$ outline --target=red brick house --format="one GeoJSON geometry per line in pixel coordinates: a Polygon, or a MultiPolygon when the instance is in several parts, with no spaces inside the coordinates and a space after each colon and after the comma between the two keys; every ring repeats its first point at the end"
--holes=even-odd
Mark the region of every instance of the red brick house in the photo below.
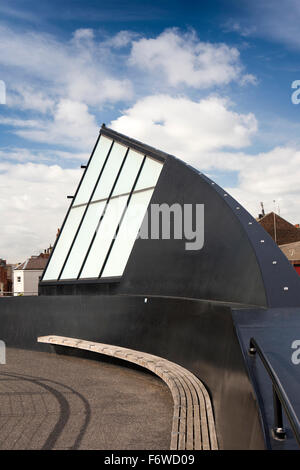
{"type": "Polygon", "coordinates": [[[6,260],[0,259],[0,296],[7,295],[12,292],[12,272],[13,266],[9,264],[6,263],[6,260]]]}
{"type": "Polygon", "coordinates": [[[290,223],[284,219],[274,212],[271,212],[259,218],[258,221],[262,226],[276,242],[279,245],[283,245],[300,241],[300,231],[299,226],[290,223]]]}

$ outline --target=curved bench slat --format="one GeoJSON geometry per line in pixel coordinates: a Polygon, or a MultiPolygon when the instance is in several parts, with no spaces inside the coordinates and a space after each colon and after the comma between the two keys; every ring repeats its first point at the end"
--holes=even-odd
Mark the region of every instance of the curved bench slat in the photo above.
{"type": "Polygon", "coordinates": [[[75,338],[71,338],[54,335],[49,335],[38,338],[38,342],[87,350],[122,359],[143,367],[153,372],[165,382],[171,391],[174,405],[170,449],[173,450],[205,450],[209,449],[214,450],[218,449],[212,406],[209,395],[204,385],[196,376],[186,369],[175,363],[154,355],[122,347],[88,341],[75,338]]]}

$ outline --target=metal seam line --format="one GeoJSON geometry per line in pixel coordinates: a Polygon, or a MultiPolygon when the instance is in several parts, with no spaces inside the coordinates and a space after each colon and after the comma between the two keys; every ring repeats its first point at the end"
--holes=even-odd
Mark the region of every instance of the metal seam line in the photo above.
{"type": "Polygon", "coordinates": [[[102,221],[104,217],[109,203],[114,190],[119,178],[123,168],[129,152],[130,148],[128,147],[117,175],[109,195],[106,201],[106,203],[99,221],[88,249],[77,277],[77,281],[79,279],[84,266],[89,254],[94,242],[96,236],[102,221]]]}
{"type": "MultiPolygon", "coordinates": [[[[141,189],[135,191],[135,194],[148,191],[148,190],[155,189],[155,186],[152,186],[141,189]]],[[[111,200],[114,199],[118,198],[123,196],[130,195],[131,191],[128,192],[119,194],[111,197],[111,200]]],[[[103,199],[98,199],[90,202],[90,205],[105,201],[108,198],[101,198],[103,199]]],[[[76,208],[81,207],[87,205],[85,204],[77,204],[79,205],[75,205],[71,208],[76,208]]]]}
{"type": "Polygon", "coordinates": [[[53,248],[47,263],[45,267],[41,281],[42,283],[45,274],[46,274],[48,266],[49,265],[56,246],[60,238],[72,207],[75,199],[78,193],[82,183],[91,161],[98,144],[101,137],[101,130],[100,133],[95,144],[88,162],[84,172],[83,173],[76,191],[74,197],[71,202],[64,220],[59,234],[56,240],[55,240],[53,248]]]}
{"type": "Polygon", "coordinates": [[[103,264],[98,277],[99,278],[101,277],[104,270],[110,254],[118,234],[120,228],[128,208],[133,194],[142,170],[144,166],[144,164],[146,160],[146,155],[145,155],[142,162],[130,193],[126,203],[126,205],[124,209],[117,227],[113,238],[109,248],[103,264]]]}
{"type": "Polygon", "coordinates": [[[76,240],[83,223],[87,212],[89,207],[90,202],[94,194],[101,177],[106,165],[110,155],[112,149],[114,145],[114,141],[112,141],[112,143],[110,147],[107,155],[98,177],[91,195],[88,201],[85,205],[86,207],[74,237],[71,244],[64,262],[58,277],[59,281],[62,275],[62,274],[70,255],[76,240]]]}

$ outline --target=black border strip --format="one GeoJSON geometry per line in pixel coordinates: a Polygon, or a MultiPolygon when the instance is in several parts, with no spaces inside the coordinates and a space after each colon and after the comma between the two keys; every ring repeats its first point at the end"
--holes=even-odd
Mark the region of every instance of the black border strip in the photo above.
{"type": "MultiPolygon", "coordinates": [[[[90,205],[90,203],[97,188],[100,180],[109,158],[114,145],[114,141],[112,141],[112,142],[99,175],[94,186],[93,190],[87,203],[81,205],[85,205],[86,207],[83,214],[69,249],[64,262],[62,266],[61,270],[57,279],[59,281],[62,275],[64,269],[70,256],[72,250],[80,230],[83,224],[86,215],[90,205]]],[[[77,207],[81,207],[79,206],[75,206],[74,204],[74,208],[77,207]]]]}
{"type": "Polygon", "coordinates": [[[119,143],[131,148],[143,154],[153,158],[160,161],[164,163],[167,158],[171,157],[176,158],[166,153],[154,148],[134,139],[132,139],[111,129],[109,129],[104,124],[101,128],[101,133],[105,136],[114,140],[119,143]]]}
{"type": "MultiPolygon", "coordinates": [[[[60,230],[60,234],[55,241],[51,254],[44,270],[42,278],[39,284],[45,285],[54,285],[86,283],[120,282],[121,276],[102,278],[92,278],[80,279],[78,275],[77,279],[66,279],[60,280],[56,279],[52,280],[43,280],[45,274],[54,252],[59,239],[63,231],[67,219],[82,183],[84,177],[89,167],[90,163],[98,144],[99,140],[102,135],[110,139],[127,147],[127,152],[131,149],[138,151],[147,157],[152,158],[163,163],[169,158],[177,158],[172,155],[166,153],[143,143],[137,140],[130,138],[107,127],[103,124],[92,152],[84,171],[74,196],[68,210],[60,230]]],[[[83,268],[82,265],[79,276],[80,275],[83,268]]],[[[92,247],[90,246],[87,255],[92,247]]]]}
{"type": "Polygon", "coordinates": [[[104,270],[109,257],[112,249],[117,237],[119,231],[126,213],[128,209],[131,199],[140,176],[146,160],[146,155],[144,155],[144,157],[139,169],[138,173],[136,177],[132,188],[126,203],[126,205],[124,209],[117,227],[113,238],[111,243],[99,274],[98,278],[101,278],[102,274],[104,270]]]}
{"type": "MultiPolygon", "coordinates": [[[[112,195],[111,199],[114,199],[125,196],[129,196],[131,192],[131,189],[130,191],[116,195],[112,195]]],[[[155,186],[150,186],[139,190],[135,191],[135,193],[139,193],[147,191],[152,189],[153,191],[155,188],[155,186]]],[[[107,198],[102,198],[104,199],[100,199],[92,201],[88,204],[92,205],[101,202],[106,201],[107,198]]],[[[86,203],[82,203],[84,204],[75,205],[72,207],[76,208],[81,207],[86,205],[86,203]]]]}
{"type": "MultiPolygon", "coordinates": [[[[98,145],[102,133],[100,130],[100,132],[93,149],[87,164],[83,173],[76,191],[74,197],[71,202],[66,215],[63,221],[63,223],[60,229],[60,232],[54,243],[50,256],[46,265],[44,269],[40,283],[43,282],[43,279],[51,260],[57,244],[60,238],[64,228],[66,222],[73,204],[75,200],[80,188],[87,171],[95,151],[98,145]]],[[[49,281],[44,281],[47,282],[49,281]]]]}
{"type": "Polygon", "coordinates": [[[99,278],[92,278],[72,279],[63,279],[58,282],[57,280],[49,280],[43,282],[43,286],[51,286],[49,287],[57,286],[70,285],[91,284],[115,283],[119,283],[121,281],[122,277],[123,276],[113,276],[115,277],[99,278]]]}

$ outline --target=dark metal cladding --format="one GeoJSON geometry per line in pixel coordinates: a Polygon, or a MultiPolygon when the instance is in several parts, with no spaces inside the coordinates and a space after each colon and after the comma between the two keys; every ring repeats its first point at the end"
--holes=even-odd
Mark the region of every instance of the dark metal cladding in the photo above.
{"type": "Polygon", "coordinates": [[[275,307],[291,307],[300,305],[300,278],[273,240],[248,212],[224,190],[204,175],[178,159],[106,128],[102,128],[102,134],[148,155],[166,160],[150,204],[205,204],[205,236],[204,247],[198,251],[185,251],[185,240],[137,240],[131,253],[123,277],[111,280],[107,279],[49,282],[45,281],[40,283],[40,294],[98,294],[113,293],[178,296],[243,303],[260,306],[275,307]]]}
{"type": "Polygon", "coordinates": [[[84,339],[117,345],[151,353],[175,362],[190,370],[199,377],[209,390],[213,403],[219,448],[224,449],[261,449],[265,446],[257,409],[248,375],[233,323],[230,305],[195,300],[149,297],[146,304],[143,296],[53,296],[27,297],[1,300],[0,335],[9,347],[50,351],[51,346],[36,342],[36,337],[52,334],[84,339]]]}
{"type": "Polygon", "coordinates": [[[207,177],[175,157],[136,141],[103,126],[100,134],[165,163],[149,204],[204,204],[204,247],[197,251],[187,251],[185,247],[186,239],[136,239],[122,277],[104,279],[45,281],[40,282],[39,297],[2,299],[0,303],[0,336],[9,346],[47,350],[47,346],[36,342],[37,337],[51,334],[66,336],[118,345],[155,354],[180,364],[194,373],[202,380],[210,392],[214,410],[219,448],[224,449],[289,449],[297,447],[300,410],[299,394],[300,365],[292,361],[293,345],[300,341],[300,278],[273,240],[247,211],[233,198],[207,177]],[[275,392],[274,396],[275,410],[274,414],[272,387],[275,392]],[[259,349],[259,354],[255,353],[254,343],[259,349]]]}

